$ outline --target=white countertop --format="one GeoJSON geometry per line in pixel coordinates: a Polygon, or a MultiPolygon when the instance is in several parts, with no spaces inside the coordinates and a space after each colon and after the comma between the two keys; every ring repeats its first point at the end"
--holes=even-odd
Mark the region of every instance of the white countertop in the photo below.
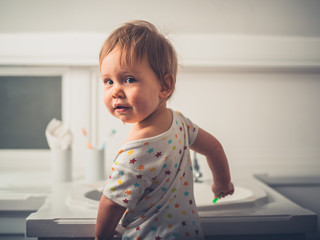
{"type": "Polygon", "coordinates": [[[46,180],[48,175],[47,173],[43,172],[44,173],[29,171],[1,171],[0,178],[0,211],[35,211],[39,209],[43,204],[46,198],[50,195],[51,191],[50,180],[46,180]]]}
{"type": "MultiPolygon", "coordinates": [[[[256,179],[250,178],[245,181],[241,184],[254,184],[267,192],[267,202],[259,203],[255,206],[247,206],[224,208],[218,208],[212,211],[199,211],[200,220],[206,235],[219,235],[232,234],[236,235],[245,234],[298,234],[316,230],[316,215],[310,211],[302,208],[295,204],[256,179]],[[212,223],[215,224],[213,229],[212,223]]],[[[73,193],[78,191],[83,192],[89,191],[103,185],[103,182],[89,184],[81,182],[74,182],[70,183],[53,185],[52,192],[42,207],[36,212],[31,214],[27,219],[27,237],[93,237],[96,220],[98,203],[90,206],[90,201],[85,204],[70,203],[70,197],[73,193]]]]}
{"type": "Polygon", "coordinates": [[[30,237],[94,237],[94,230],[97,214],[97,209],[93,210],[67,204],[67,199],[73,188],[79,186],[79,183],[72,183],[56,184],[52,186],[52,193],[46,200],[43,206],[36,212],[30,215],[27,219],[27,236],[30,237]]]}
{"type": "MultiPolygon", "coordinates": [[[[104,182],[88,183],[81,181],[75,181],[67,183],[62,183],[52,184],[47,172],[18,171],[14,172],[6,171],[1,173],[0,178],[0,211],[13,212],[33,212],[26,220],[27,237],[93,237],[97,213],[98,202],[91,200],[83,202],[70,201],[70,196],[78,192],[86,192],[103,186],[104,182]]],[[[316,215],[307,209],[303,209],[255,178],[251,177],[240,182],[241,185],[252,184],[266,191],[268,202],[257,203],[257,206],[253,207],[244,206],[240,207],[217,208],[212,211],[200,211],[199,213],[202,226],[206,235],[242,234],[281,233],[302,233],[312,231],[316,231],[316,215]],[[211,227],[213,222],[215,227],[211,227]]]]}

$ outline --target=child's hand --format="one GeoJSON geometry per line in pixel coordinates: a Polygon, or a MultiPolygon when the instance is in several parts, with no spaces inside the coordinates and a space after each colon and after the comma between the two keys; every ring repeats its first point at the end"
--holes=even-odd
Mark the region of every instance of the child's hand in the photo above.
{"type": "Polygon", "coordinates": [[[212,190],[214,194],[214,196],[216,199],[219,195],[220,193],[220,198],[223,198],[228,195],[232,195],[234,192],[234,187],[232,182],[231,182],[228,184],[223,186],[219,186],[214,184],[212,186],[212,190]]]}

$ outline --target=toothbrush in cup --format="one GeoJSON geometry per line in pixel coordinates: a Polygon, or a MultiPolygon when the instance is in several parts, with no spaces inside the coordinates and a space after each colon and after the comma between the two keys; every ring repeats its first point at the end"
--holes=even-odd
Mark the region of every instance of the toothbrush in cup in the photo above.
{"type": "Polygon", "coordinates": [[[109,140],[116,134],[116,130],[114,129],[112,129],[112,130],[105,141],[104,141],[102,146],[101,148],[103,151],[106,147],[106,143],[108,139],[109,140]]]}
{"type": "MultiPolygon", "coordinates": [[[[86,138],[88,138],[87,133],[85,129],[86,128],[81,128],[81,130],[83,134],[86,138]]],[[[92,146],[89,140],[88,139],[87,145],[88,149],[90,149],[91,151],[92,147],[92,146]]]]}

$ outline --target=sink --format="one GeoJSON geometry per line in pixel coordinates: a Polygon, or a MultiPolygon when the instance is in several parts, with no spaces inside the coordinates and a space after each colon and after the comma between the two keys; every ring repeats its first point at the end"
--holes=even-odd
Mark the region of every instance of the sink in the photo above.
{"type": "Polygon", "coordinates": [[[241,187],[237,186],[235,188],[234,194],[218,200],[215,204],[213,203],[214,195],[212,191],[211,190],[211,185],[209,184],[204,183],[200,184],[199,183],[195,183],[194,190],[195,200],[198,207],[201,206],[214,206],[219,204],[223,204],[241,201],[244,199],[251,197],[253,195],[252,191],[246,188],[241,187]]]}
{"type": "Polygon", "coordinates": [[[89,184],[85,183],[75,184],[71,191],[69,193],[66,199],[66,204],[71,208],[79,208],[89,210],[97,211],[98,209],[100,198],[101,198],[103,189],[104,181],[103,181],[92,184],[89,184]]]}
{"type": "Polygon", "coordinates": [[[100,199],[102,195],[102,191],[98,190],[95,189],[95,190],[90,191],[86,193],[85,192],[85,197],[91,200],[100,201],[100,199]]]}
{"type": "MultiPolygon", "coordinates": [[[[246,206],[257,205],[263,202],[267,199],[267,195],[262,189],[251,186],[246,185],[245,187],[239,185],[235,185],[235,191],[233,195],[225,197],[226,198],[219,199],[217,203],[213,203],[214,195],[211,190],[211,181],[206,181],[201,183],[194,183],[194,190],[195,200],[197,207],[199,211],[203,211],[214,210],[239,206],[246,206]]],[[[93,209],[98,209],[98,203],[102,195],[102,187],[94,186],[90,186],[92,187],[83,192],[81,196],[73,194],[69,200],[69,205],[76,206],[80,206],[93,209]]],[[[79,189],[83,189],[83,187],[79,187],[79,189]]]]}
{"type": "Polygon", "coordinates": [[[195,201],[199,211],[210,211],[223,209],[227,209],[239,207],[247,207],[260,205],[264,204],[267,200],[267,195],[265,191],[255,186],[251,186],[246,183],[245,187],[240,185],[235,185],[235,189],[233,194],[220,199],[215,203],[213,203],[214,195],[211,190],[211,182],[205,182],[203,183],[195,183],[194,188],[195,201]]]}
{"type": "MultiPolygon", "coordinates": [[[[238,179],[235,183],[235,191],[234,195],[221,199],[215,204],[213,204],[213,194],[211,191],[211,185],[209,180],[194,184],[195,188],[195,200],[199,210],[199,217],[205,236],[230,236],[225,239],[238,239],[237,236],[262,235],[279,236],[279,239],[284,236],[288,238],[297,236],[300,237],[309,232],[316,231],[317,223],[316,214],[306,209],[300,207],[260,181],[252,177],[242,179],[238,179]]],[[[104,181],[94,182],[94,183],[79,182],[68,184],[64,184],[66,188],[57,200],[54,196],[50,196],[43,207],[35,213],[31,214],[27,219],[27,233],[32,237],[43,237],[48,235],[48,226],[54,234],[64,234],[63,237],[71,237],[80,236],[93,237],[98,207],[104,181]],[[93,235],[84,235],[89,233],[93,235]]]]}

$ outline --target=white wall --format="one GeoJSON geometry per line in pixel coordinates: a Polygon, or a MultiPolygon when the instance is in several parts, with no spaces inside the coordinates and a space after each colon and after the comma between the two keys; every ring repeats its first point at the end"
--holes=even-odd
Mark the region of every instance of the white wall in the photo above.
{"type": "Polygon", "coordinates": [[[292,174],[318,174],[320,158],[320,73],[273,72],[264,71],[260,72],[207,72],[181,73],[178,80],[177,91],[170,105],[182,111],[189,116],[202,127],[217,137],[222,143],[228,156],[233,174],[240,175],[245,171],[256,173],[270,173],[277,174],[281,173],[292,174]]]}
{"type": "Polygon", "coordinates": [[[62,66],[67,84],[65,91],[67,98],[67,109],[65,119],[72,127],[76,137],[74,146],[76,167],[82,169],[84,140],[78,130],[83,125],[90,129],[92,142],[100,146],[113,128],[118,132],[107,144],[107,156],[109,163],[129,128],[107,114],[102,102],[102,90],[96,66],[99,49],[108,32],[129,19],[142,18],[153,22],[170,33],[169,37],[176,47],[182,64],[178,77],[176,93],[169,104],[172,108],[182,111],[202,127],[216,136],[223,144],[230,161],[232,172],[235,176],[251,173],[317,174],[320,166],[320,30],[317,25],[320,21],[320,1],[251,1],[161,1],[155,6],[155,2],[141,1],[139,6],[131,1],[79,1],[68,0],[54,1],[38,0],[0,0],[0,66],[51,67],[62,66]],[[79,98],[84,107],[79,109],[79,98]]]}
{"type": "MultiPolygon", "coordinates": [[[[256,174],[261,173],[297,175],[318,175],[320,164],[320,106],[320,72],[297,73],[293,71],[275,72],[265,70],[252,72],[245,71],[237,72],[206,71],[180,72],[177,82],[176,91],[168,106],[182,112],[204,129],[216,136],[222,143],[229,159],[232,173],[234,177],[241,177],[250,173],[256,174]]],[[[107,114],[102,102],[102,90],[100,96],[100,109],[102,114],[99,119],[99,128],[106,132],[111,131],[110,125],[117,130],[119,135],[108,141],[108,151],[115,153],[118,145],[121,144],[121,135],[126,133],[128,126],[124,126],[118,120],[114,119],[107,114]]],[[[206,172],[206,176],[210,176],[208,170],[205,166],[205,161],[200,161],[201,169],[206,172]]],[[[107,156],[111,160],[113,153],[107,156]]]]}
{"type": "Polygon", "coordinates": [[[319,0],[270,0],[266,1],[244,0],[173,0],[152,1],[146,0],[135,1],[125,0],[116,1],[106,0],[7,0],[0,0],[0,32],[12,33],[19,32],[109,32],[120,24],[133,19],[146,19],[156,24],[169,33],[193,33],[260,35],[287,36],[306,36],[313,37],[320,36],[319,22],[320,4],[319,0]]]}

